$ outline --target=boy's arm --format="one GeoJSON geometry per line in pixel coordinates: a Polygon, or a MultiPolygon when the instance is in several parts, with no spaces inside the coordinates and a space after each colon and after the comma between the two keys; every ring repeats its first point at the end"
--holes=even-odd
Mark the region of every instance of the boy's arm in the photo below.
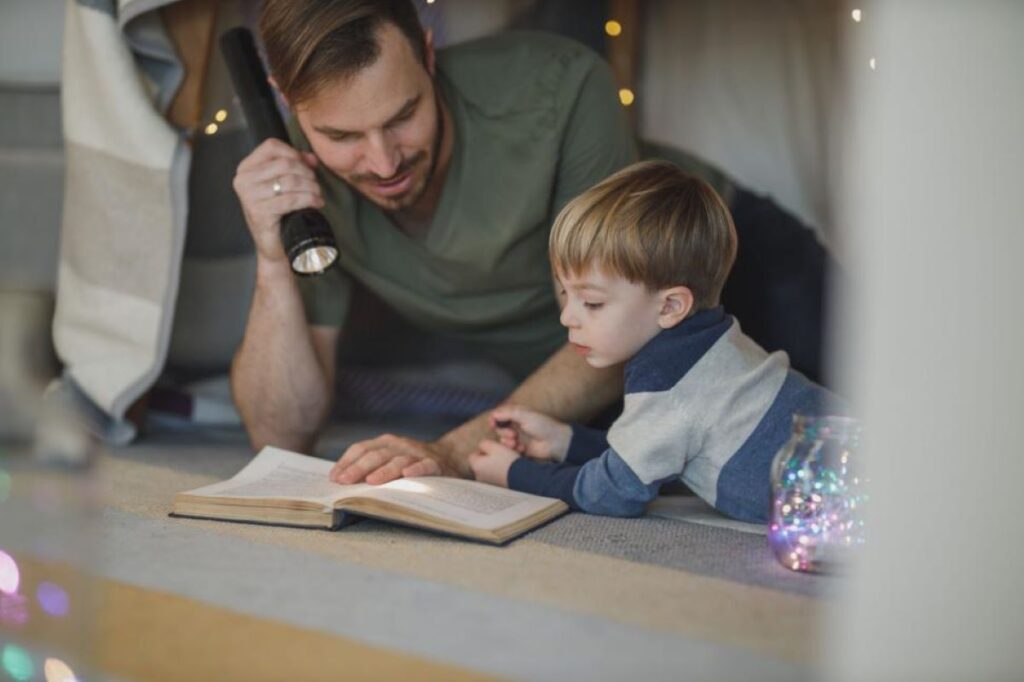
{"type": "Polygon", "coordinates": [[[607,440],[607,432],[574,423],[570,425],[572,433],[564,462],[571,464],[583,464],[599,456],[610,447],[607,440]]]}
{"type": "Polygon", "coordinates": [[[564,500],[573,510],[596,514],[625,517],[642,515],[650,501],[656,497],[662,484],[674,476],[645,484],[619,455],[610,447],[599,456],[581,465],[568,463],[556,464],[520,458],[508,470],[508,488],[564,500]]]}

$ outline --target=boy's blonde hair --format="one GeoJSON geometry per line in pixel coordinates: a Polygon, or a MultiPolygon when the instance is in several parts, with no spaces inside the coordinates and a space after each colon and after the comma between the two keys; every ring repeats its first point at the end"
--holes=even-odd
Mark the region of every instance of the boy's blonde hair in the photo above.
{"type": "Polygon", "coordinates": [[[728,209],[716,192],[704,181],[686,174],[673,164],[662,161],[648,161],[632,165],[612,175],[569,202],[556,217],[549,239],[550,260],[555,273],[579,275],[595,266],[609,274],[619,275],[634,283],[642,283],[652,291],[680,285],[688,287],[693,294],[695,311],[716,306],[726,279],[735,259],[737,247],[736,231],[728,209]]]}

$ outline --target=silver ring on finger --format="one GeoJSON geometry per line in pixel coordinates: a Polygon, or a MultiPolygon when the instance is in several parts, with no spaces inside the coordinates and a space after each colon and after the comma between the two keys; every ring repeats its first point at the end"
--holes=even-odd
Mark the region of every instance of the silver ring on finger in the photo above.
{"type": "Polygon", "coordinates": [[[272,185],[272,189],[274,196],[278,196],[282,194],[283,188],[279,180],[275,180],[272,185]]]}

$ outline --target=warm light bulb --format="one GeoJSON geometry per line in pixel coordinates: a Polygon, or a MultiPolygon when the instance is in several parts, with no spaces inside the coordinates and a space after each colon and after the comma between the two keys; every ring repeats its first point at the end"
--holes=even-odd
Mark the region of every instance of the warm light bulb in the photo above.
{"type": "Polygon", "coordinates": [[[853,9],[851,13],[852,19],[856,22],[860,22],[862,18],[862,13],[860,9],[853,9]]]}
{"type": "Polygon", "coordinates": [[[214,117],[217,122],[221,122],[225,121],[228,116],[228,112],[223,109],[219,109],[216,113],[214,117]]]}
{"type": "Polygon", "coordinates": [[[605,30],[608,35],[613,37],[621,35],[622,30],[622,25],[618,21],[612,20],[608,20],[605,25],[605,30]]]}
{"type": "Polygon", "coordinates": [[[635,97],[633,92],[630,89],[624,88],[619,90],[619,97],[622,104],[626,106],[630,106],[634,101],[635,97]]]}
{"type": "Polygon", "coordinates": [[[205,127],[205,133],[208,135],[212,135],[216,133],[218,129],[218,125],[215,123],[211,123],[205,127]]]}

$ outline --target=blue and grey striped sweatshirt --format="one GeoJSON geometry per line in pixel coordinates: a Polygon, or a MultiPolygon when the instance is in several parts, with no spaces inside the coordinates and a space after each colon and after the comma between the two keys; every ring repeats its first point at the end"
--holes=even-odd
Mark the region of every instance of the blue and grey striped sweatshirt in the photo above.
{"type": "Polygon", "coordinates": [[[763,522],[768,518],[770,491],[769,469],[774,455],[789,438],[793,413],[825,414],[836,397],[791,369],[785,352],[768,353],[742,332],[739,323],[719,307],[698,312],[679,324],[656,335],[625,366],[624,410],[607,433],[575,425],[565,462],[540,462],[520,457],[508,471],[509,488],[562,499],[574,509],[590,513],[618,516],[640,516],[663,484],[678,478],[720,512],[744,521],[763,522]]]}

